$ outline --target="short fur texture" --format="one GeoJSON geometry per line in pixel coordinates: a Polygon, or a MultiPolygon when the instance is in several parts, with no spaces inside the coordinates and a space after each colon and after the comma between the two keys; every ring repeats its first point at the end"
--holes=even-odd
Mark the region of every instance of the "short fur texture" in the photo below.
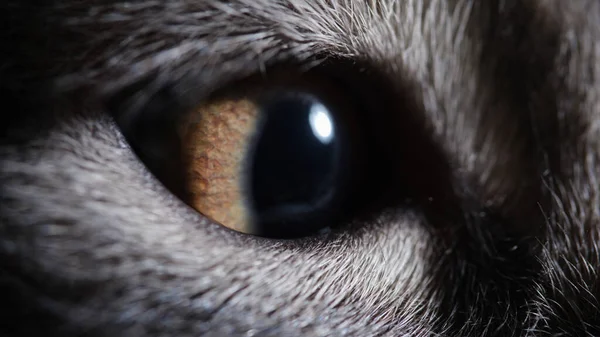
{"type": "MultiPolygon", "coordinates": [[[[1,118],[0,165],[0,290],[2,294],[1,336],[437,336],[598,336],[600,331],[600,2],[593,0],[402,0],[232,0],[45,1],[5,0],[0,4],[3,46],[0,56],[0,89],[5,102],[1,118]],[[106,109],[105,98],[143,80],[144,90],[134,94],[142,101],[168,82],[181,101],[193,101],[245,75],[264,72],[280,62],[319,62],[325,59],[368,64],[386,77],[390,91],[410,102],[412,116],[421,121],[425,137],[438,151],[421,153],[432,157],[431,179],[443,182],[443,187],[422,186],[425,198],[414,207],[392,207],[381,212],[373,223],[353,224],[354,231],[341,231],[330,237],[286,242],[258,239],[227,231],[191,210],[158,183],[134,154],[106,109]]],[[[399,116],[406,113],[406,107],[393,112],[399,116]]]]}

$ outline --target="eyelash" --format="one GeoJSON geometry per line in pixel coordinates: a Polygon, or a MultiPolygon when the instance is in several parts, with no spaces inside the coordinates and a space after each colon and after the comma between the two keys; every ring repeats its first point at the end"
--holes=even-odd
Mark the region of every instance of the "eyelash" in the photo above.
{"type": "MultiPolygon", "coordinates": [[[[225,93],[237,90],[257,79],[263,83],[281,74],[292,74],[304,81],[324,81],[352,98],[352,105],[358,113],[359,124],[364,127],[364,145],[368,150],[364,158],[366,182],[360,183],[351,202],[344,207],[353,211],[336,222],[333,229],[344,230],[344,225],[354,221],[369,222],[389,206],[403,205],[413,207],[420,204],[430,208],[431,198],[446,194],[448,186],[436,185],[435,181],[448,181],[441,176],[447,171],[446,163],[441,160],[440,152],[424,134],[425,126],[419,119],[417,104],[410,104],[409,95],[400,90],[393,90],[396,86],[384,76],[375,72],[369,66],[343,60],[331,60],[304,72],[297,64],[272,67],[263,73],[226,84],[201,99],[187,103],[179,93],[187,88],[178,85],[163,85],[151,95],[146,94],[148,83],[139,83],[121,91],[107,100],[109,108],[122,131],[141,160],[156,177],[175,195],[190,204],[189,192],[181,175],[171,173],[180,171],[184,164],[175,132],[177,121],[195,108],[225,93]],[[150,97],[141,104],[139,98],[145,96],[150,97]],[[172,157],[167,154],[175,149],[177,155],[172,157]]],[[[316,231],[288,236],[292,238],[315,235],[316,231]]],[[[289,238],[284,235],[274,235],[280,238],[289,238]]]]}

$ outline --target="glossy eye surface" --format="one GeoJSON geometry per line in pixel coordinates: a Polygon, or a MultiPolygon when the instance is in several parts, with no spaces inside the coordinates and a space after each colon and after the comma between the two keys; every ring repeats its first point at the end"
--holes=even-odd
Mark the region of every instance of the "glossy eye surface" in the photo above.
{"type": "Polygon", "coordinates": [[[329,90],[300,85],[290,85],[284,83],[216,98],[207,102],[181,120],[179,128],[188,203],[201,213],[222,225],[240,232],[269,237],[286,238],[304,236],[334,224],[345,216],[352,202],[351,195],[359,181],[361,152],[357,128],[350,105],[345,103],[343,96],[329,90]]]}
{"type": "MultiPolygon", "coordinates": [[[[391,163],[375,159],[384,158],[378,150],[387,131],[379,126],[393,124],[380,122],[381,114],[371,116],[364,111],[384,111],[372,108],[375,101],[344,80],[346,73],[338,69],[325,67],[318,71],[305,72],[272,70],[268,75],[253,76],[225,85],[198,99],[187,92],[186,86],[164,84],[157,90],[145,89],[148,84],[140,83],[122,90],[107,99],[107,106],[114,114],[115,120],[135,152],[153,175],[177,197],[201,214],[222,226],[241,233],[277,239],[292,239],[315,235],[355,220],[374,203],[379,204],[382,186],[391,163]]],[[[362,91],[364,82],[358,81],[362,91]]]]}

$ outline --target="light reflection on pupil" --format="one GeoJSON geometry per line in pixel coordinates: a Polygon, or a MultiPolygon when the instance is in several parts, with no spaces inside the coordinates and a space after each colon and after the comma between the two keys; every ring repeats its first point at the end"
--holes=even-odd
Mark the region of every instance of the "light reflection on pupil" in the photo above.
{"type": "Polygon", "coordinates": [[[332,140],[334,136],[334,130],[333,123],[330,116],[328,111],[323,105],[319,103],[315,103],[311,108],[309,116],[309,121],[313,132],[316,138],[325,144],[329,144],[332,140]]]}

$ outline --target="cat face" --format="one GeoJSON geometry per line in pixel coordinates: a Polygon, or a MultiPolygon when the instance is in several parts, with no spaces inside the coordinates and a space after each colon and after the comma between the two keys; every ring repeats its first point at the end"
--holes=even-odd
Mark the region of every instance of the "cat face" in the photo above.
{"type": "Polygon", "coordinates": [[[600,3],[593,1],[451,1],[417,0],[351,1],[189,0],[120,2],[112,0],[68,1],[41,3],[8,0],[3,14],[5,50],[0,57],[0,88],[6,103],[0,128],[0,279],[4,307],[2,335],[93,336],[231,336],[568,335],[600,335],[600,251],[600,92],[595,82],[600,74],[600,3]],[[367,171],[361,200],[383,200],[328,232],[287,240],[258,237],[229,230],[189,207],[142,157],[122,120],[145,121],[151,108],[161,107],[160,115],[203,103],[214,91],[225,90],[242,78],[290,73],[318,72],[318,78],[340,77],[365,106],[358,110],[354,96],[344,91],[339,100],[365,117],[378,149],[361,164],[382,166],[382,175],[367,171]]]}

